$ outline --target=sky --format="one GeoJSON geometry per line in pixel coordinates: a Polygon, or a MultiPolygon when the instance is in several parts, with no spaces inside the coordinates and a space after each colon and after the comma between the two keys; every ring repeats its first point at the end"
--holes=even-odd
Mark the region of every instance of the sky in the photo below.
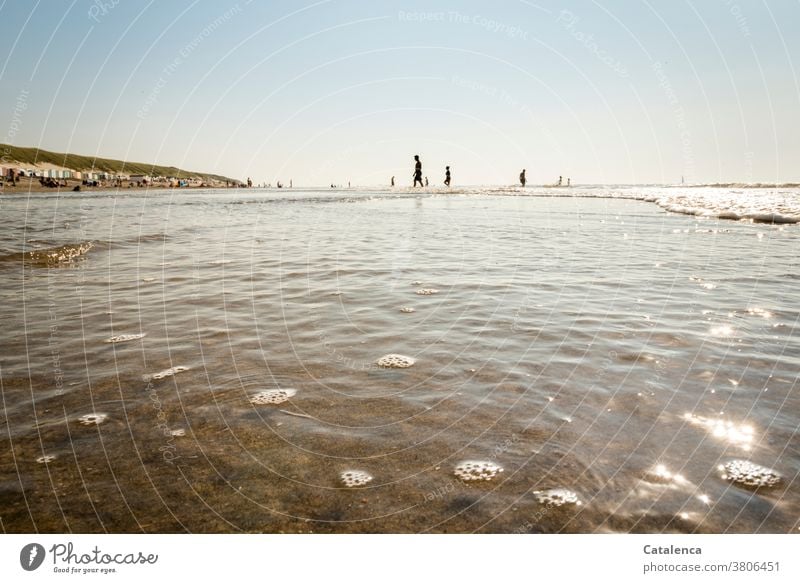
{"type": "Polygon", "coordinates": [[[455,185],[513,184],[524,167],[530,184],[554,183],[560,174],[575,184],[641,184],[689,182],[800,182],[800,1],[786,0],[495,1],[230,0],[63,0],[0,0],[0,143],[174,166],[267,183],[293,180],[295,186],[386,184],[393,175],[399,185],[411,184],[415,153],[432,184],[440,184],[449,164],[455,185]]]}

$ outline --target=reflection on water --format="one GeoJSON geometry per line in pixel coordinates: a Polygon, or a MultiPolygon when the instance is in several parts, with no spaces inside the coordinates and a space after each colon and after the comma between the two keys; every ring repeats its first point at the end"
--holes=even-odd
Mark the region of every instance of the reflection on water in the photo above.
{"type": "Polygon", "coordinates": [[[754,438],[754,430],[752,426],[745,424],[737,424],[730,420],[716,419],[711,419],[686,413],[683,417],[691,424],[703,428],[716,438],[741,447],[745,451],[749,451],[754,438]]]}
{"type": "Polygon", "coordinates": [[[664,464],[657,464],[656,466],[647,472],[646,476],[651,482],[662,484],[669,484],[682,485],[687,483],[686,479],[683,475],[674,473],[668,469],[664,464]]]}
{"type": "Polygon", "coordinates": [[[0,220],[2,349],[0,359],[6,447],[0,450],[0,517],[6,531],[153,532],[790,532],[800,525],[797,369],[800,365],[795,283],[798,227],[730,222],[667,213],[657,206],[630,200],[511,197],[482,193],[450,196],[362,193],[194,192],[4,198],[0,220]]]}

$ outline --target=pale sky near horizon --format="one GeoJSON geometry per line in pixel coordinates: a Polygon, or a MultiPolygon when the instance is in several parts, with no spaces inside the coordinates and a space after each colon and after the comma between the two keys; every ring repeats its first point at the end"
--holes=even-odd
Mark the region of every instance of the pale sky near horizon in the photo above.
{"type": "Polygon", "coordinates": [[[410,185],[414,154],[419,154],[432,184],[441,184],[445,165],[451,165],[455,184],[512,184],[524,167],[530,184],[551,183],[561,174],[577,183],[676,183],[685,175],[687,182],[800,182],[800,39],[800,0],[614,1],[387,1],[383,0],[219,1],[79,0],[59,2],[7,0],[0,3],[0,143],[169,165],[260,182],[294,181],[295,185],[385,184],[393,174],[399,185],[410,185]]]}

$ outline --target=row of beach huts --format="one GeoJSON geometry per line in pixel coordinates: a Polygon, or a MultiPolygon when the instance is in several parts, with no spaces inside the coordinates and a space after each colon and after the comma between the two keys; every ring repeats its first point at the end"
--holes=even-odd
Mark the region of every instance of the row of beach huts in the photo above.
{"type": "Polygon", "coordinates": [[[142,175],[128,175],[112,173],[101,171],[77,171],[64,169],[46,168],[0,167],[0,171],[3,177],[7,180],[13,176],[16,179],[28,177],[33,178],[71,179],[82,180],[105,181],[114,181],[118,180],[131,181],[142,181],[147,182],[153,180],[153,177],[142,175]]]}
{"type": "Polygon", "coordinates": [[[182,178],[136,174],[113,173],[99,170],[79,171],[53,166],[20,166],[12,164],[0,166],[0,175],[4,183],[15,182],[21,179],[79,180],[85,183],[102,183],[110,185],[119,185],[126,184],[189,187],[211,186],[216,187],[226,186],[226,182],[196,177],[182,178]]]}

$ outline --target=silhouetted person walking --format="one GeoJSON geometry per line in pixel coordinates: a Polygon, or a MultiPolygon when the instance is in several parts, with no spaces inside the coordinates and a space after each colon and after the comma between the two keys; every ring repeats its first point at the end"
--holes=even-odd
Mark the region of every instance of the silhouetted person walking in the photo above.
{"type": "Polygon", "coordinates": [[[520,174],[519,179],[519,180],[522,187],[525,187],[526,183],[526,174],[525,176],[526,171],[524,168],[520,174]]]}
{"type": "Polygon", "coordinates": [[[414,155],[415,163],[415,169],[413,177],[414,177],[414,187],[416,187],[418,181],[421,188],[423,186],[422,171],[422,165],[418,155],[414,155]]]}
{"type": "Polygon", "coordinates": [[[446,165],[446,172],[444,184],[449,187],[451,182],[451,176],[450,167],[446,165]]]}

